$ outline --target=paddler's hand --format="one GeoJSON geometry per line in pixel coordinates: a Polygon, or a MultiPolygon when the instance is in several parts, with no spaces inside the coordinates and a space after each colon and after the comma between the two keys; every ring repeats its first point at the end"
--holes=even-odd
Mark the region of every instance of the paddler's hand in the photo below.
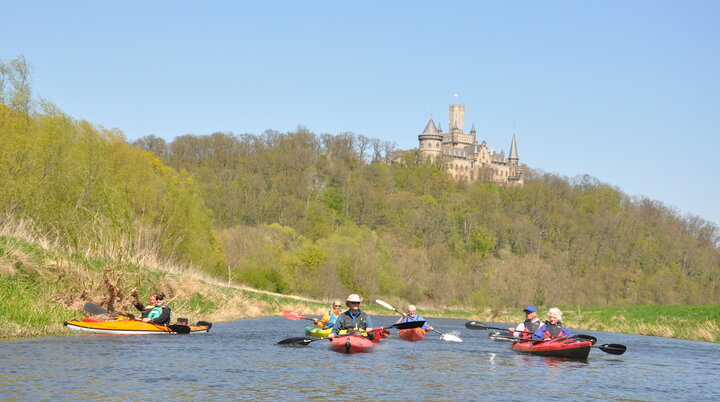
{"type": "Polygon", "coordinates": [[[509,328],[508,331],[511,336],[514,336],[514,330],[515,332],[514,328],[509,328]]]}
{"type": "Polygon", "coordinates": [[[326,337],[331,340],[335,338],[333,337],[337,336],[333,333],[331,333],[326,337]]]}

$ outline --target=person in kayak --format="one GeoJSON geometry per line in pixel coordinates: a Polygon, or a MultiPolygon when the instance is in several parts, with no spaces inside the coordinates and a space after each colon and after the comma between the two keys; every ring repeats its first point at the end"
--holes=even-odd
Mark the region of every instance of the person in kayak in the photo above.
{"type": "Polygon", "coordinates": [[[334,300],[331,309],[326,312],[321,319],[312,318],[316,326],[322,328],[332,328],[334,325],[337,319],[342,312],[342,305],[340,300],[334,300]]]}
{"type": "MultiPolygon", "coordinates": [[[[163,304],[165,296],[162,292],[151,294],[150,301],[152,306],[146,306],[152,308],[144,309],[142,313],[142,321],[160,325],[167,325],[171,319],[171,308],[163,304]]],[[[142,308],[142,304],[138,303],[134,306],[137,308],[139,304],[142,308]]]]}
{"type": "Polygon", "coordinates": [[[339,315],[335,322],[332,331],[328,336],[329,340],[335,338],[341,330],[355,331],[360,330],[367,331],[367,335],[369,339],[373,339],[375,335],[371,332],[372,328],[372,320],[366,313],[360,310],[360,304],[363,300],[356,294],[352,294],[347,297],[346,303],[348,310],[339,315]]]}
{"type": "Polygon", "coordinates": [[[533,333],[538,330],[542,323],[537,317],[537,307],[530,305],[524,308],[525,317],[525,321],[519,324],[514,328],[509,328],[508,330],[511,335],[521,338],[531,338],[533,333]]]}
{"type": "Polygon", "coordinates": [[[562,325],[561,321],[562,317],[562,313],[560,309],[554,307],[549,309],[548,314],[548,320],[543,323],[532,335],[532,339],[542,339],[546,340],[565,337],[572,337],[573,335],[564,327],[562,325]]]}
{"type": "MultiPolygon", "coordinates": [[[[402,323],[422,321],[427,321],[421,315],[417,314],[416,309],[416,305],[410,304],[407,308],[407,313],[403,313],[403,316],[396,321],[397,324],[402,323]]],[[[421,328],[426,331],[432,331],[433,327],[429,326],[426,322],[421,328]]]]}

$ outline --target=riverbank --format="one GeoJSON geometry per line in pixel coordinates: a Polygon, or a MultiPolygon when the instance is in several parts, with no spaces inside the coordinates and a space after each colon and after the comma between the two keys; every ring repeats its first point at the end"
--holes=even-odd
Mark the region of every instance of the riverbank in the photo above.
{"type": "MultiPolygon", "coordinates": [[[[328,306],[329,302],[288,295],[284,295],[221,283],[217,280],[194,270],[156,262],[152,267],[130,262],[117,262],[95,257],[70,256],[49,246],[10,236],[0,236],[0,292],[3,296],[0,302],[0,339],[70,334],[61,322],[85,315],[81,307],[87,302],[99,304],[113,311],[135,313],[133,305],[135,301],[146,301],[152,291],[161,290],[168,296],[167,303],[172,307],[174,317],[188,317],[192,323],[199,320],[222,322],[254,317],[280,315],[283,309],[293,310],[308,316],[319,316],[328,306]]],[[[677,338],[708,342],[720,342],[720,305],[705,306],[640,306],[587,308],[583,307],[563,308],[565,324],[571,328],[677,338]]],[[[425,318],[437,317],[496,322],[516,323],[523,319],[522,312],[513,310],[495,311],[488,309],[481,312],[459,308],[445,309],[425,309],[418,305],[425,318]]],[[[394,314],[373,302],[367,297],[363,309],[374,315],[394,314]]],[[[392,301],[398,310],[404,305],[398,301],[392,301]]]]}

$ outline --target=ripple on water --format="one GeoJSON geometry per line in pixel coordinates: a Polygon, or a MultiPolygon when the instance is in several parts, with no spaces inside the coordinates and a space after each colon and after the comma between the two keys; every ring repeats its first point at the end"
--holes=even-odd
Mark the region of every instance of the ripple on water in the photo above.
{"type": "MultiPolygon", "coordinates": [[[[541,399],[626,400],[692,399],[720,393],[715,381],[719,367],[717,361],[720,345],[678,340],[583,331],[597,337],[600,343],[620,343],[628,346],[628,352],[621,356],[610,355],[594,348],[587,363],[514,354],[507,344],[488,340],[487,332],[466,330],[462,320],[433,319],[431,324],[443,332],[458,331],[464,343],[440,341],[437,334],[429,334],[425,342],[407,342],[394,337],[383,340],[373,352],[345,356],[330,350],[327,341],[317,341],[304,348],[292,348],[275,345],[281,339],[303,335],[303,323],[279,318],[262,318],[216,324],[210,334],[183,336],[104,336],[80,335],[5,342],[0,343],[0,395],[7,399],[146,399],[149,394],[187,400],[284,399],[363,399],[520,400],[535,394],[541,399]],[[360,383],[360,387],[346,386],[360,383]]],[[[396,317],[375,317],[376,325],[391,325],[396,317]]]]}

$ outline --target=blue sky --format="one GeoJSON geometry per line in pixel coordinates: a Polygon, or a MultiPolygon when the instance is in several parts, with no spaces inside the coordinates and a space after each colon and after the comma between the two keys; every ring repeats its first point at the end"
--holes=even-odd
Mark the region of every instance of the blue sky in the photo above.
{"type": "Polygon", "coordinates": [[[720,1],[462,1],[436,2],[414,1],[319,2],[296,1],[128,2],[68,1],[9,1],[0,6],[0,59],[7,61],[22,54],[33,67],[34,94],[51,101],[74,118],[122,130],[130,141],[151,133],[169,140],[178,135],[223,132],[260,134],[265,130],[291,131],[301,124],[317,134],[350,132],[397,143],[402,150],[417,146],[417,137],[431,116],[447,130],[448,106],[457,102],[466,106],[466,130],[475,123],[480,141],[484,137],[494,150],[508,152],[512,133],[516,133],[520,159],[531,167],[569,177],[588,174],[633,196],[645,196],[687,213],[720,223],[718,175],[720,171],[720,1]]]}

